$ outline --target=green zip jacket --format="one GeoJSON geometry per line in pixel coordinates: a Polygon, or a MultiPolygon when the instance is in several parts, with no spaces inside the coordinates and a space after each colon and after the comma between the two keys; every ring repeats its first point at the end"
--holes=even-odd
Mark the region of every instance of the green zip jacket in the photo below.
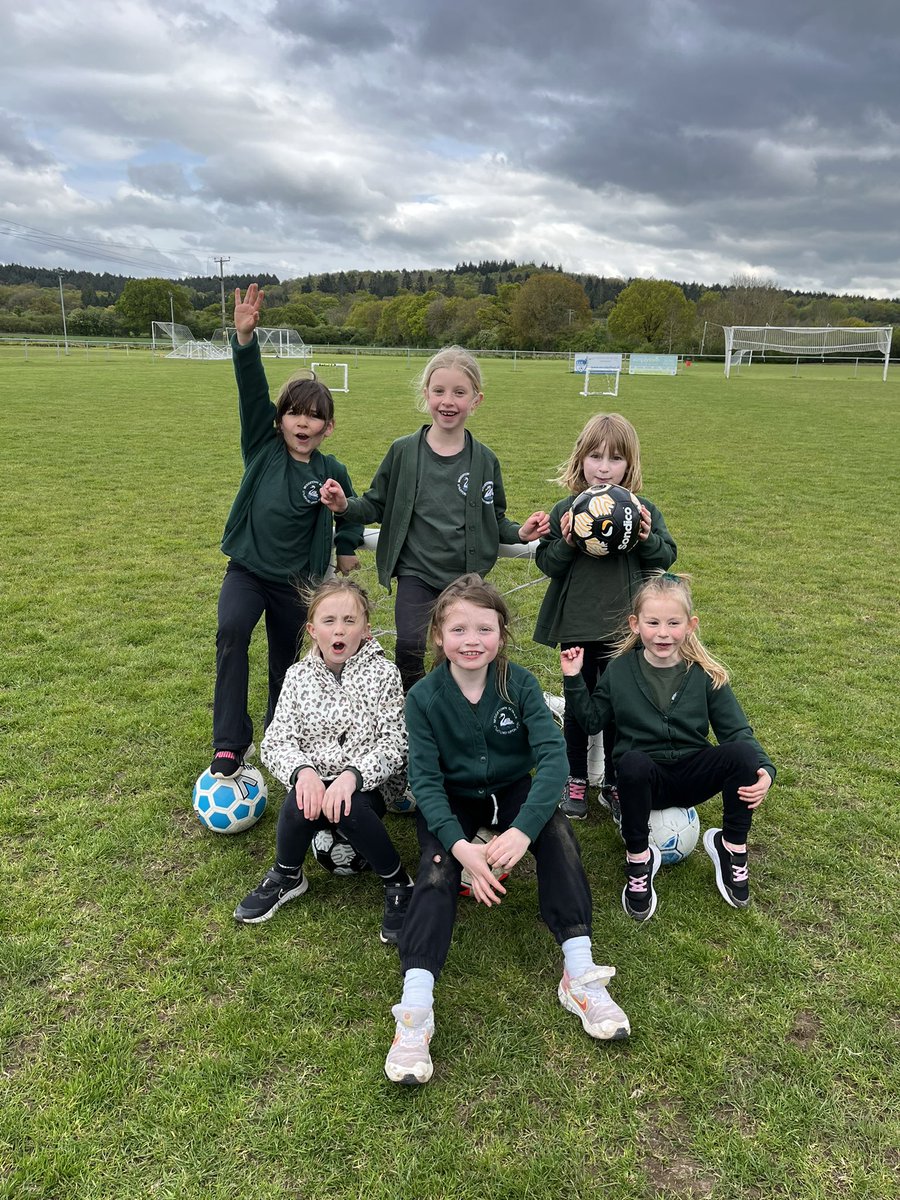
{"type": "MultiPolygon", "coordinates": [[[[275,426],[276,408],[271,402],[257,336],[246,346],[239,346],[236,335],[232,339],[232,358],[238,389],[242,454],[244,473],[225,526],[221,548],[226,555],[232,556],[239,536],[243,531],[254,493],[264,475],[270,471],[280,472],[288,452],[283,436],[275,426]]],[[[310,574],[315,581],[323,578],[330,564],[333,542],[338,555],[351,555],[363,540],[363,528],[345,514],[333,520],[331,512],[323,505],[318,505],[309,554],[310,574]]],[[[310,466],[321,483],[331,476],[338,481],[348,496],[354,494],[347,468],[332,455],[323,455],[317,450],[310,456],[310,466]]],[[[281,582],[295,580],[296,572],[257,572],[265,578],[281,582]]]]}
{"type": "Polygon", "coordinates": [[[693,754],[709,745],[708,737],[710,726],[719,744],[734,741],[748,741],[757,749],[759,767],[763,767],[774,781],[775,767],[758,741],[729,685],[716,689],[710,676],[697,664],[690,665],[680,690],[665,713],[658,707],[643,678],[637,656],[644,651],[639,645],[633,651],[612,659],[590,695],[581,675],[564,677],[565,701],[587,733],[597,733],[613,718],[617,727],[613,758],[616,763],[626,751],[641,751],[657,762],[670,762],[693,754]]]}
{"type": "Polygon", "coordinates": [[[536,768],[528,797],[512,825],[534,841],[556,809],[569,769],[563,736],[545,703],[537,679],[523,667],[509,663],[507,681],[508,701],[496,690],[496,662],[490,664],[485,689],[477,707],[469,703],[454,680],[446,660],[413,686],[406,699],[406,719],[409,736],[409,782],[418,806],[431,831],[448,850],[465,835],[448,802],[448,794],[484,801],[496,790],[515,782],[536,768]]]}
{"type": "Polygon", "coordinates": [[[651,514],[651,533],[629,553],[597,557],[589,555],[569,544],[562,535],[561,518],[575,499],[574,495],[557,502],[550,515],[550,530],[540,541],[536,554],[537,565],[550,579],[539,613],[533,637],[534,641],[551,646],[567,642],[608,642],[621,628],[632,606],[636,592],[653,570],[666,569],[676,560],[677,549],[658,508],[643,497],[638,497],[651,514]]]}
{"type": "MultiPolygon", "coordinates": [[[[381,527],[376,552],[376,563],[379,581],[389,590],[401,549],[406,539],[415,502],[419,450],[421,442],[430,427],[426,424],[417,431],[393,442],[372,481],[371,486],[362,496],[349,500],[345,516],[355,521],[380,523],[381,527]]],[[[510,544],[519,542],[519,524],[505,516],[506,500],[499,462],[491,450],[475,439],[467,430],[465,435],[471,456],[466,500],[465,561],[464,573],[475,572],[483,576],[495,565],[500,543],[510,544]]]]}

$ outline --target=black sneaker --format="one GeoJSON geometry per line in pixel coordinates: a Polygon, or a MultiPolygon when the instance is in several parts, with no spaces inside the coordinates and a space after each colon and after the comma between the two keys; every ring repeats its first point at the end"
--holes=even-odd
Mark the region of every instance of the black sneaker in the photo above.
{"type": "Polygon", "coordinates": [[[396,944],[404,923],[413,888],[408,884],[390,884],[384,887],[384,911],[380,937],[381,942],[385,944],[396,944]]]}
{"type": "Polygon", "coordinates": [[[256,889],[243,899],[234,911],[234,919],[241,923],[261,923],[271,918],[282,905],[306,892],[308,888],[308,881],[301,869],[299,875],[289,875],[273,867],[268,872],[256,889]]]}
{"type": "Polygon", "coordinates": [[[650,859],[646,862],[635,862],[625,859],[626,883],[622,893],[622,905],[627,915],[640,922],[647,920],[654,914],[657,906],[657,896],[653,883],[661,861],[661,853],[656,846],[650,845],[650,859]]]}
{"type": "Polygon", "coordinates": [[[559,807],[560,811],[571,820],[584,820],[587,816],[588,807],[586,794],[588,783],[587,779],[569,776],[564,787],[559,807]]]}
{"type": "Polygon", "coordinates": [[[705,831],[703,839],[704,848],[715,866],[716,885],[720,893],[729,905],[740,908],[748,907],[750,901],[749,890],[748,852],[738,853],[729,851],[723,844],[723,833],[721,829],[710,828],[705,831]]]}
{"type": "Polygon", "coordinates": [[[244,765],[243,755],[234,750],[216,750],[208,772],[215,778],[222,779],[229,779],[234,777],[240,772],[244,765]]]}
{"type": "Polygon", "coordinates": [[[621,811],[618,788],[613,784],[610,785],[604,784],[600,789],[598,796],[598,801],[602,807],[608,810],[617,827],[621,832],[621,811]]]}

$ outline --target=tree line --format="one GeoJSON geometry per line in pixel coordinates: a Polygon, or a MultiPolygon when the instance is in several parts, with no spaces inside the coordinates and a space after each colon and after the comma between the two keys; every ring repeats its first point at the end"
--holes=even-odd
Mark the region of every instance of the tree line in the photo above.
{"type": "MultiPolygon", "coordinates": [[[[734,276],[727,285],[710,285],[650,279],[623,279],[565,272],[560,265],[486,260],[449,269],[329,272],[282,281],[272,275],[225,277],[226,318],[230,319],[231,294],[257,278],[266,293],[265,324],[295,328],[309,344],[428,347],[455,342],[476,350],[627,351],[669,353],[723,353],[722,326],[731,324],[812,325],[900,325],[900,301],[790,291],[752,275],[734,276]]],[[[197,276],[180,280],[140,279],[85,272],[55,271],[12,264],[0,266],[0,333],[61,335],[60,276],[68,331],[73,337],[148,337],[152,322],[174,319],[200,338],[222,336],[221,279],[197,276]]]]}

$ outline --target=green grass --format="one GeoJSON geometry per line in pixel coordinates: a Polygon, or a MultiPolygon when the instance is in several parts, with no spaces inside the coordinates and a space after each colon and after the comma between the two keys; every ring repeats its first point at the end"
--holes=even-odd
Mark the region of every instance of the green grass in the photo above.
{"type": "MultiPolygon", "coordinates": [[[[642,928],[620,910],[621,846],[598,810],[578,830],[594,895],[597,957],[617,965],[614,993],[633,1019],[629,1043],[594,1044],[555,1000],[559,956],[538,916],[534,873],[526,859],[499,911],[463,904],[438,996],[435,1080],[421,1092],[396,1089],[381,1074],[399,982],[395,955],[377,942],[381,890],[371,877],[337,882],[313,866],[310,894],[261,928],[235,928],[230,911],[271,861],[278,791],[260,825],[234,840],[204,834],[189,808],[192,781],[208,760],[216,601],[224,562],[217,545],[240,472],[231,366],[99,353],[58,360],[53,350],[14,354],[0,355],[3,565],[0,973],[0,1197],[18,1200],[118,1200],[122,1198],[554,1198],[571,1193],[643,1200],[658,1197],[769,1198],[898,1197],[896,917],[898,382],[751,370],[725,384],[719,368],[694,367],[678,378],[624,378],[617,401],[585,400],[561,363],[486,363],[486,401],[471,426],[503,462],[511,513],[521,517],[560,498],[551,480],[588,414],[608,402],[633,420],[643,441],[646,494],[659,504],[693,575],[704,640],[732,668],[737,692],[780,772],[753,829],[753,908],[739,913],[722,904],[703,852],[661,875],[659,913],[642,928]]],[[[330,445],[364,488],[391,439],[418,426],[409,385],[416,362],[359,358],[330,445]]],[[[519,659],[559,692],[555,655],[529,641],[543,587],[513,592],[519,659]]],[[[539,578],[533,564],[500,562],[494,576],[507,589],[539,578]]],[[[254,642],[252,713],[264,713],[264,636],[254,642]]],[[[378,601],[375,626],[390,630],[393,612],[368,559],[364,575],[378,601]]],[[[412,822],[390,819],[408,863],[415,862],[412,822]]],[[[280,382],[290,366],[271,362],[270,380],[280,382]]],[[[703,824],[718,823],[721,809],[710,801],[703,824]]]]}

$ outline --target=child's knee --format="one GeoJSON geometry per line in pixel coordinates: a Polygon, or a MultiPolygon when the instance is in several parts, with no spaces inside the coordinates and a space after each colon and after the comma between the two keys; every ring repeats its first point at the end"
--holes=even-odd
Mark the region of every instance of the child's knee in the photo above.
{"type": "Polygon", "coordinates": [[[616,778],[620,786],[624,784],[639,784],[644,783],[649,779],[652,768],[652,761],[648,755],[640,751],[626,751],[620,758],[616,766],[616,778]]]}

